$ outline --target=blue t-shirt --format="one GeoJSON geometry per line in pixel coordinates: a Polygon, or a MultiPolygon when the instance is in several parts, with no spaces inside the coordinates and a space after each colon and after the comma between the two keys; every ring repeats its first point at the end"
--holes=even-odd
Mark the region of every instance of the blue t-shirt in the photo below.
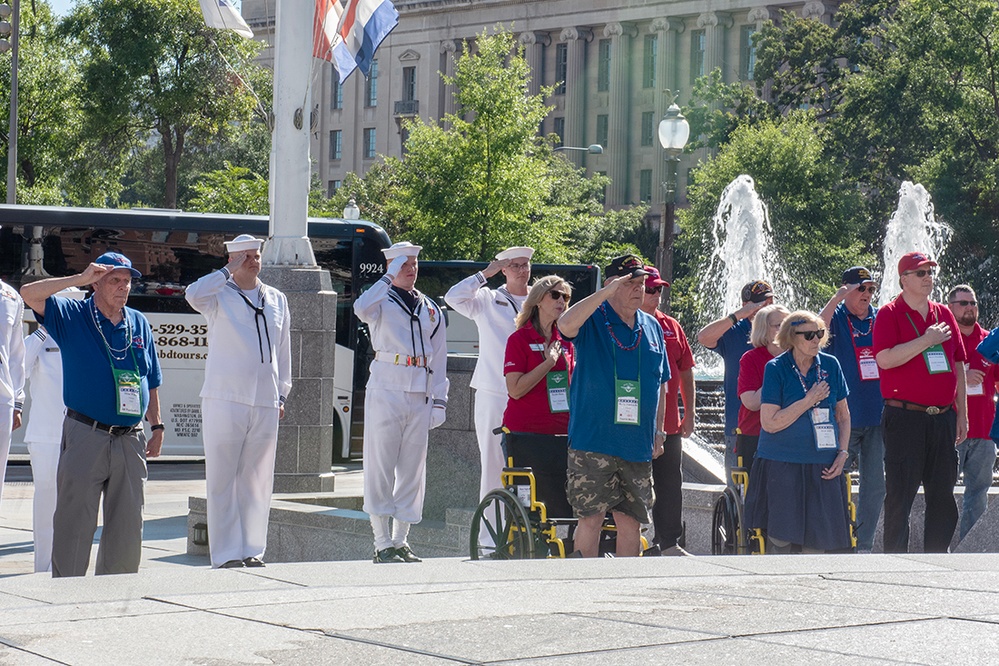
{"type": "Polygon", "coordinates": [[[82,301],[53,296],[46,300],[44,317],[40,317],[50,335],[58,344],[62,353],[64,402],[67,407],[105,424],[130,426],[141,422],[149,402],[149,390],[161,386],[161,374],[151,329],[144,315],[128,307],[124,308],[124,318],[116,327],[96,308],[91,297],[82,301]],[[129,344],[128,333],[132,335],[131,346],[127,354],[116,351],[110,354],[125,358],[113,361],[114,368],[124,370],[137,370],[141,378],[140,416],[118,415],[117,410],[117,391],[109,360],[108,344],[115,350],[124,350],[129,344]]]}
{"type": "MultiPolygon", "coordinates": [[[[991,330],[989,334],[981,341],[977,347],[977,352],[988,361],[992,363],[999,363],[999,327],[991,330]]],[[[997,410],[990,433],[990,438],[999,443],[999,410],[997,410]]]]}
{"type": "Polygon", "coordinates": [[[873,355],[873,327],[877,309],[869,305],[867,319],[861,319],[848,312],[844,303],[840,303],[834,311],[830,325],[831,342],[826,351],[836,357],[839,362],[850,393],[847,399],[851,414],[851,427],[856,428],[876,426],[880,425],[883,408],[883,400],[878,379],[861,381],[856,350],[865,347],[870,347],[873,355]]]}
{"type": "Polygon", "coordinates": [[[828,409],[829,420],[833,425],[837,447],[819,451],[816,447],[811,411],[807,411],[788,427],[776,433],[761,430],[756,457],[785,462],[831,464],[838,453],[839,432],[835,417],[835,405],[849,394],[838,359],[821,351],[803,379],[797,369],[792,353],[788,350],[766,364],[760,402],[784,408],[804,398],[806,389],[823,380],[829,384],[830,394],[818,407],[828,409]]]}
{"type": "Polygon", "coordinates": [[[570,398],[569,442],[571,448],[615,456],[631,462],[651,462],[660,386],[668,382],[669,374],[662,328],[654,317],[638,310],[634,328],[627,326],[609,304],[604,302],[582,326],[573,340],[578,360],[571,379],[570,398]],[[639,425],[616,424],[615,367],[617,379],[640,380],[639,425]],[[619,348],[608,329],[608,325],[619,342],[626,347],[632,346],[640,333],[641,337],[635,349],[629,351],[619,348]]]}
{"type": "Polygon", "coordinates": [[[738,416],[741,403],[737,393],[738,377],[740,366],[740,360],[745,353],[753,348],[749,340],[751,329],[751,321],[747,319],[742,319],[725,332],[712,350],[721,355],[723,359],[724,369],[723,387],[725,399],[725,435],[735,435],[738,423],[738,416]]]}

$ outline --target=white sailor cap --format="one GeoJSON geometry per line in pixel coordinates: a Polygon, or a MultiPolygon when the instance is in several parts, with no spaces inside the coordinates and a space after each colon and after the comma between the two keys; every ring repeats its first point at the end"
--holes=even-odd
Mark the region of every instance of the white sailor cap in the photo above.
{"type": "Polygon", "coordinates": [[[495,258],[498,260],[508,260],[516,258],[525,258],[530,260],[535,252],[534,248],[528,247],[511,247],[497,254],[495,258]]]}
{"type": "Polygon", "coordinates": [[[253,236],[249,234],[241,234],[232,240],[224,243],[227,251],[229,253],[251,250],[258,250],[262,247],[264,240],[253,236]]]}
{"type": "Polygon", "coordinates": [[[387,260],[392,260],[399,256],[414,257],[418,256],[423,247],[405,241],[393,244],[391,247],[382,250],[387,260]]]}

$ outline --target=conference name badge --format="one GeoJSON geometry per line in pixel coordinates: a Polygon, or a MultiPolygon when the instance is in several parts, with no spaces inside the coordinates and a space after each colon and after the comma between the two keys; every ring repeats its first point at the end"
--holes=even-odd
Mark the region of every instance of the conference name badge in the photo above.
{"type": "Polygon", "coordinates": [[[564,370],[560,371],[549,372],[546,377],[548,400],[551,413],[564,413],[569,411],[568,386],[568,372],[564,370]]]}
{"type": "Polygon", "coordinates": [[[616,409],[615,424],[639,425],[640,386],[638,381],[634,380],[616,380],[615,385],[616,409]]]}
{"type": "Polygon", "coordinates": [[[137,371],[113,369],[117,392],[117,414],[124,416],[141,416],[141,379],[137,371]]]}

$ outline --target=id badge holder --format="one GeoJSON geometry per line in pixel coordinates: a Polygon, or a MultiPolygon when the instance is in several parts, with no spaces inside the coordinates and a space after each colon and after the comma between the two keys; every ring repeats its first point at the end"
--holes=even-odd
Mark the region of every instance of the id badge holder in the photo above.
{"type": "Polygon", "coordinates": [[[132,416],[141,417],[141,379],[138,373],[133,370],[124,370],[114,369],[113,372],[115,381],[117,402],[117,414],[123,416],[132,416]]]}
{"type": "Polygon", "coordinates": [[[564,413],[569,411],[568,390],[568,371],[556,371],[550,372],[546,375],[546,380],[549,406],[551,413],[564,413]]]}
{"type": "Polygon", "coordinates": [[[879,368],[872,348],[868,347],[864,347],[857,350],[857,362],[861,381],[873,381],[879,379],[879,368]]]}
{"type": "Polygon", "coordinates": [[[639,409],[640,399],[639,382],[632,380],[616,380],[615,387],[616,406],[615,413],[615,424],[639,425],[639,409]]]}
{"type": "Polygon", "coordinates": [[[811,415],[813,424],[816,425],[829,424],[830,421],[829,416],[829,408],[816,407],[811,410],[811,415]]]}
{"type": "Polygon", "coordinates": [[[940,374],[950,372],[951,370],[950,364],[942,345],[938,344],[924,350],[923,355],[929,374],[940,374]]]}
{"type": "Polygon", "coordinates": [[[971,396],[980,396],[984,395],[984,382],[976,385],[967,385],[966,390],[966,395],[971,396]]]}
{"type": "Polygon", "coordinates": [[[835,430],[832,423],[825,423],[821,424],[813,424],[815,435],[816,447],[819,451],[833,449],[838,447],[835,430]]]}

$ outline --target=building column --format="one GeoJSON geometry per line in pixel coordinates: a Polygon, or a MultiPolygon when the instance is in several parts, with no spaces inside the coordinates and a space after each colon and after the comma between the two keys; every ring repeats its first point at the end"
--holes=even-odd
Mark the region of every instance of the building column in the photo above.
{"type": "Polygon", "coordinates": [[[603,33],[605,38],[610,38],[611,42],[608,147],[609,166],[608,175],[611,179],[606,202],[609,206],[620,206],[629,204],[630,164],[630,129],[633,124],[629,115],[631,96],[631,74],[630,70],[633,38],[638,34],[637,28],[631,24],[615,23],[606,24],[603,33]]]}
{"type": "MultiPolygon", "coordinates": [[[[589,28],[569,27],[561,31],[560,40],[568,44],[567,57],[565,119],[565,146],[581,146],[585,143],[586,116],[585,43],[592,40],[593,34],[589,28]]],[[[581,166],[583,161],[583,151],[567,151],[567,156],[576,166],[581,166]]]]}
{"type": "Polygon", "coordinates": [[[528,86],[529,95],[538,95],[542,84],[544,48],[552,42],[549,34],[544,32],[525,32],[519,36],[518,41],[524,49],[524,54],[530,70],[530,80],[528,86]]]}
{"type": "Polygon", "coordinates": [[[697,20],[697,27],[705,30],[706,45],[705,62],[705,74],[709,73],[716,68],[720,68],[722,72],[722,80],[726,81],[730,78],[726,75],[725,66],[725,53],[726,31],[731,28],[734,22],[731,16],[725,13],[712,11],[702,13],[697,20]]]}
{"type": "Polygon", "coordinates": [[[656,123],[654,145],[657,152],[657,158],[653,163],[653,190],[651,203],[653,210],[664,203],[664,194],[662,184],[665,178],[665,163],[660,151],[658,140],[658,123],[663,117],[668,107],[666,90],[676,91],[678,87],[676,60],[679,38],[685,27],[682,19],[668,18],[660,18],[654,20],[650,26],[650,32],[657,35],[658,48],[656,65],[655,104],[654,110],[656,123]]]}
{"type": "MultiPolygon", "coordinates": [[[[440,42],[440,52],[442,61],[440,70],[446,77],[455,77],[455,70],[457,45],[455,39],[447,39],[440,42]]],[[[442,120],[446,115],[454,113],[456,108],[456,102],[455,98],[456,86],[446,82],[442,78],[440,88],[440,93],[441,97],[439,105],[441,112],[438,120],[442,120]]]]}

